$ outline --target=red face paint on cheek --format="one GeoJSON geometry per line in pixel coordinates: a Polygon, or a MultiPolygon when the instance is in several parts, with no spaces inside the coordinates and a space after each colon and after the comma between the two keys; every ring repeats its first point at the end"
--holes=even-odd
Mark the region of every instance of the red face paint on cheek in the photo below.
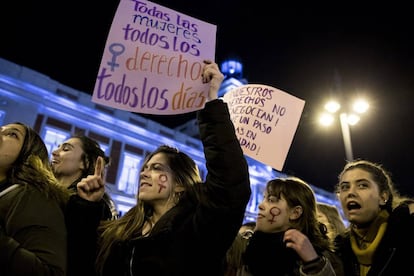
{"type": "Polygon", "coordinates": [[[273,218],[269,220],[269,222],[274,223],[275,221],[275,217],[279,215],[280,215],[281,212],[279,208],[275,207],[272,207],[269,212],[272,217],[273,218]]]}
{"type": "Polygon", "coordinates": [[[163,189],[166,189],[166,186],[162,184],[159,184],[159,189],[158,193],[161,193],[163,189]]]}
{"type": "MultiPolygon", "coordinates": [[[[168,178],[167,177],[166,175],[160,175],[159,177],[159,181],[162,182],[166,182],[168,178]]],[[[159,184],[159,189],[158,193],[161,193],[163,189],[166,189],[166,186],[164,184],[160,183],[159,184]]]]}

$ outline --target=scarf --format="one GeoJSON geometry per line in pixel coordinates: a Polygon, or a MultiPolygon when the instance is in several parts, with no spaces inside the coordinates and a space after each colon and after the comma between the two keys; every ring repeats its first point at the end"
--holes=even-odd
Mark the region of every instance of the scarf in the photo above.
{"type": "Polygon", "coordinates": [[[367,275],[368,272],[372,263],[372,257],[383,237],[387,227],[387,222],[389,214],[386,210],[382,210],[374,221],[369,227],[365,235],[361,235],[355,228],[352,228],[350,237],[351,245],[353,251],[360,265],[361,275],[367,275]]]}

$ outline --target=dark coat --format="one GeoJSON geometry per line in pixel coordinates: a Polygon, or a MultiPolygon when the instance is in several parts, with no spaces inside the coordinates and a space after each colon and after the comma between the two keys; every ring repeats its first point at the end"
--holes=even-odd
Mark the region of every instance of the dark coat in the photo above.
{"type": "Polygon", "coordinates": [[[283,241],[284,232],[272,233],[266,233],[259,231],[255,231],[249,241],[243,256],[243,260],[248,272],[247,275],[258,276],[265,276],[269,275],[276,276],[291,276],[308,275],[306,274],[301,274],[300,269],[301,267],[307,271],[309,275],[333,275],[340,276],[344,275],[343,272],[341,262],[337,256],[332,251],[325,249],[321,249],[315,248],[319,256],[323,258],[317,265],[311,264],[303,264],[298,254],[292,248],[288,248],[283,241]]]}
{"type": "Polygon", "coordinates": [[[3,191],[0,188],[0,276],[37,275],[66,275],[67,241],[65,221],[63,211],[57,202],[48,198],[38,190],[28,185],[17,185],[11,186],[7,185],[3,191]]]}
{"type": "Polygon", "coordinates": [[[67,226],[68,238],[68,276],[91,276],[95,275],[95,263],[97,246],[97,228],[101,220],[108,219],[107,206],[103,200],[99,202],[93,202],[82,199],[78,195],[74,195],[69,199],[65,216],[67,226]]]}
{"type": "MultiPolygon", "coordinates": [[[[92,242],[97,240],[97,235],[96,230],[101,220],[113,220],[118,218],[114,202],[106,192],[104,198],[99,202],[91,202],[83,199],[76,195],[73,195],[69,200],[65,214],[68,234],[68,259],[67,276],[91,276],[95,274],[96,243],[92,242]]],[[[77,180],[68,188],[76,192],[76,184],[81,180],[77,180]]]]}
{"type": "MultiPolygon", "coordinates": [[[[119,217],[119,213],[116,207],[115,203],[111,197],[107,192],[105,192],[102,201],[104,203],[104,211],[103,218],[101,219],[108,220],[114,220],[118,218],[119,217]]],[[[77,194],[77,184],[84,178],[82,177],[78,179],[71,184],[67,189],[71,191],[75,194],[77,194]]]]}
{"type": "MultiPolygon", "coordinates": [[[[413,257],[410,253],[414,247],[414,216],[409,214],[409,210],[407,204],[403,204],[396,208],[390,215],[387,228],[381,241],[373,257],[373,262],[368,274],[368,276],[395,276],[398,271],[412,271],[413,257]]],[[[337,253],[341,259],[342,259],[345,271],[345,275],[350,276],[359,276],[359,265],[351,247],[350,237],[350,233],[348,232],[340,236],[337,237],[337,244],[338,248],[337,253]]]]}
{"type": "MultiPolygon", "coordinates": [[[[198,122],[208,171],[205,182],[197,186],[200,191],[201,201],[183,197],[178,205],[169,210],[156,224],[148,237],[137,237],[136,240],[118,244],[111,252],[104,269],[104,275],[122,276],[126,275],[183,276],[189,275],[210,276],[223,275],[223,262],[227,251],[234,239],[243,221],[245,210],[251,194],[248,166],[231,122],[227,104],[218,99],[206,103],[205,108],[197,113],[198,122]]],[[[85,221],[84,225],[92,226],[97,222],[85,221]]],[[[99,212],[97,205],[95,211],[99,212]]]]}

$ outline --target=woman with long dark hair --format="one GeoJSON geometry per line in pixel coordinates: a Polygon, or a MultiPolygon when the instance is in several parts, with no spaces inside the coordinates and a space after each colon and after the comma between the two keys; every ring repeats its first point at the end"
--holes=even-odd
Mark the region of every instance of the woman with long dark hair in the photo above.
{"type": "MultiPolygon", "coordinates": [[[[216,97],[224,76],[219,70],[217,64],[207,60],[203,69],[202,79],[204,83],[210,82],[208,98],[203,109],[198,111],[197,116],[201,140],[203,144],[208,173],[204,182],[200,177],[197,165],[187,154],[173,147],[162,145],[146,158],[141,169],[138,187],[137,204],[118,220],[102,222],[99,228],[97,268],[98,275],[169,275],[174,276],[192,275],[207,276],[223,274],[223,262],[227,251],[235,237],[243,221],[246,206],[251,194],[247,162],[242,151],[231,120],[227,104],[216,97]]],[[[95,201],[100,199],[104,189],[101,174],[102,166],[98,164],[94,175],[89,176],[78,183],[78,193],[84,200],[95,201]]]]}
{"type": "Polygon", "coordinates": [[[50,166],[48,152],[42,139],[33,129],[23,123],[13,123],[5,125],[0,128],[0,275],[4,276],[33,275],[66,275],[67,249],[67,242],[64,212],[65,205],[70,194],[58,185],[50,166]]]}
{"type": "Polygon", "coordinates": [[[412,271],[412,257],[410,252],[414,246],[414,200],[400,195],[395,188],[390,173],[385,170],[382,165],[366,160],[355,160],[347,163],[340,174],[337,189],[338,196],[345,216],[350,224],[346,232],[337,237],[337,252],[343,261],[346,275],[353,276],[379,276],[395,275],[396,271],[412,271]]]}

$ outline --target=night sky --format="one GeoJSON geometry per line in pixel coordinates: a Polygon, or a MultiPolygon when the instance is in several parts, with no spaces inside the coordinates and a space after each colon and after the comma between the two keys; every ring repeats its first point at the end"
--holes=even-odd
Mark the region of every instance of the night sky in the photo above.
{"type": "MultiPolygon", "coordinates": [[[[155,2],[210,23],[217,25],[216,61],[219,63],[229,58],[238,58],[244,65],[244,77],[251,83],[266,84],[280,89],[306,101],[305,108],[285,164],[283,172],[298,176],[316,186],[332,191],[346,158],[339,123],[329,130],[323,129],[316,124],[315,117],[322,108],[323,100],[331,95],[339,93],[346,100],[357,94],[365,96],[370,102],[371,108],[358,125],[351,128],[354,158],[364,158],[383,164],[391,173],[399,191],[404,194],[414,196],[414,186],[412,179],[414,148],[412,105],[414,86],[413,19],[408,2],[366,3],[347,1],[331,1],[326,3],[314,1],[282,1],[250,1],[246,3],[232,0],[193,1],[165,0],[155,2]]],[[[2,3],[0,57],[40,72],[61,83],[87,93],[92,93],[108,31],[118,4],[116,0],[92,1],[14,1],[10,3],[2,3]]],[[[148,116],[170,128],[191,118],[195,114],[188,114],[174,117],[148,116]]]]}

